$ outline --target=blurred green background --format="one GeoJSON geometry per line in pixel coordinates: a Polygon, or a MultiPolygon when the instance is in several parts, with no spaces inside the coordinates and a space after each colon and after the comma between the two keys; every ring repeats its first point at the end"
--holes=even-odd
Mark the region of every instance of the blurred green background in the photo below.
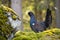
{"type": "MultiPolygon", "coordinates": [[[[52,11],[52,15],[53,19],[52,17],[53,21],[51,26],[55,27],[56,26],[55,23],[56,25],[55,20],[56,22],[55,9],[54,9],[56,2],[56,0],[22,0],[22,8],[23,18],[23,22],[24,30],[31,30],[30,27],[29,23],[30,17],[28,16],[28,12],[31,11],[34,13],[37,20],[37,21],[41,21],[45,20],[46,10],[49,6],[52,11]]],[[[5,1],[1,0],[0,1],[0,3],[4,4],[5,6],[12,7],[10,6],[11,4],[11,0],[3,0],[5,1]]]]}
{"type": "MultiPolygon", "coordinates": [[[[49,36],[50,40],[59,40],[60,39],[60,29],[51,29],[51,30],[48,30],[40,33],[35,33],[31,30],[31,28],[30,28],[30,17],[28,16],[28,12],[31,11],[34,13],[35,17],[36,17],[37,21],[41,22],[41,21],[44,21],[45,20],[45,16],[46,16],[46,10],[49,7],[51,10],[52,11],[52,25],[50,26],[50,28],[55,28],[56,27],[56,12],[54,8],[56,6],[56,0],[22,0],[22,5],[21,6],[22,6],[22,14],[23,14],[23,18],[22,17],[23,21],[22,22],[23,22],[23,29],[25,30],[22,32],[19,31],[15,34],[15,36],[13,40],[31,40],[32,39],[32,40],[38,40],[39,38],[40,40],[45,40],[46,37],[48,38],[49,36]],[[45,36],[44,34],[46,34],[45,36]],[[52,31],[52,30],[54,30],[52,31]],[[27,31],[29,31],[27,32],[27,31]],[[40,37],[42,37],[40,38],[40,37]],[[22,38],[20,39],[20,38],[22,38]],[[33,38],[33,39],[32,38],[33,38]]],[[[6,11],[4,9],[1,9],[2,7],[0,7],[0,15],[2,15],[2,16],[0,16],[0,21],[4,21],[4,23],[2,22],[4,25],[3,25],[4,27],[2,27],[2,25],[0,25],[1,26],[0,29],[2,29],[0,30],[1,34],[3,34],[4,33],[4,35],[3,36],[0,35],[0,38],[1,40],[7,40],[5,38],[7,38],[6,34],[11,34],[11,30],[14,30],[12,29],[11,25],[4,24],[6,20],[7,21],[7,17],[5,16],[5,14],[4,14],[6,11]],[[4,20],[5,19],[5,21],[4,20]],[[5,29],[5,28],[7,28],[5,29]],[[3,30],[1,31],[1,30],[3,30]],[[9,27],[8,26],[9,26],[9,27]],[[1,27],[2,27],[2,28],[1,27]],[[10,28],[11,28],[11,29],[10,28]],[[4,39],[3,38],[4,38],[4,39]]],[[[0,6],[2,3],[3,5],[8,7],[11,8],[11,0],[0,0],[0,6]]],[[[8,11],[8,8],[7,8],[7,11],[8,11]]],[[[49,40],[49,39],[46,39],[46,40],[49,40]]],[[[11,12],[11,11],[10,11],[11,12]]],[[[13,14],[14,15],[14,14],[13,14]]],[[[0,23],[1,23],[1,22],[0,23]]]]}

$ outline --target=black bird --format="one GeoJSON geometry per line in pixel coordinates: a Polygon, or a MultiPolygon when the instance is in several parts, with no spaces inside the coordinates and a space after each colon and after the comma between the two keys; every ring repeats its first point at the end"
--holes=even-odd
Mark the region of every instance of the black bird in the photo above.
{"type": "Polygon", "coordinates": [[[45,30],[47,29],[45,28],[47,28],[51,25],[52,21],[52,19],[51,10],[49,9],[47,9],[45,21],[41,22],[37,22],[37,21],[33,13],[34,12],[28,12],[28,14],[30,17],[30,25],[31,29],[35,32],[41,32],[45,30]]]}

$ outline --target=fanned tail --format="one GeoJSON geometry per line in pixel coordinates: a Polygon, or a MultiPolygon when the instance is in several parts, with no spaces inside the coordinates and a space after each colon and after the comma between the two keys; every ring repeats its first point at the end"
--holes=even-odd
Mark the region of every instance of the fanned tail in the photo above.
{"type": "Polygon", "coordinates": [[[49,27],[52,22],[52,17],[51,10],[49,9],[47,9],[45,21],[45,26],[48,27],[49,27]]]}

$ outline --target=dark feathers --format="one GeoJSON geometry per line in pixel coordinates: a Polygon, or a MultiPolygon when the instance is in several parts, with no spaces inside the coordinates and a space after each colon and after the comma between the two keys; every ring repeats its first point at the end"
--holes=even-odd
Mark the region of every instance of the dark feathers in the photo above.
{"type": "Polygon", "coordinates": [[[37,20],[35,18],[34,14],[31,12],[28,13],[28,14],[30,17],[30,25],[31,29],[35,32],[38,32],[46,30],[46,28],[48,28],[52,22],[52,18],[51,11],[52,10],[48,9],[47,10],[45,21],[41,22],[37,22],[37,20]]]}
{"type": "Polygon", "coordinates": [[[52,16],[50,8],[49,10],[48,8],[46,14],[45,23],[46,27],[49,27],[52,22],[52,16]]]}

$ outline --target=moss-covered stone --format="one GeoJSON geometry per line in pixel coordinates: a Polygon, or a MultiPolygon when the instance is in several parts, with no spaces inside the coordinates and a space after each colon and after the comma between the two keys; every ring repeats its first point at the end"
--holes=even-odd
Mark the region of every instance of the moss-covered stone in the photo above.
{"type": "Polygon", "coordinates": [[[0,5],[0,40],[4,40],[2,39],[7,40],[8,37],[11,33],[13,29],[11,26],[11,24],[6,23],[9,21],[7,15],[6,16],[7,13],[5,12],[11,12],[13,14],[11,15],[16,15],[17,17],[17,14],[10,8],[3,5],[0,5]]]}
{"type": "Polygon", "coordinates": [[[6,38],[2,36],[0,36],[0,40],[6,40],[6,38]]]}
{"type": "Polygon", "coordinates": [[[14,36],[13,40],[60,40],[60,29],[56,28],[48,30],[47,30],[43,32],[36,33],[32,32],[19,32],[21,31],[16,32],[15,37],[14,36]]]}

